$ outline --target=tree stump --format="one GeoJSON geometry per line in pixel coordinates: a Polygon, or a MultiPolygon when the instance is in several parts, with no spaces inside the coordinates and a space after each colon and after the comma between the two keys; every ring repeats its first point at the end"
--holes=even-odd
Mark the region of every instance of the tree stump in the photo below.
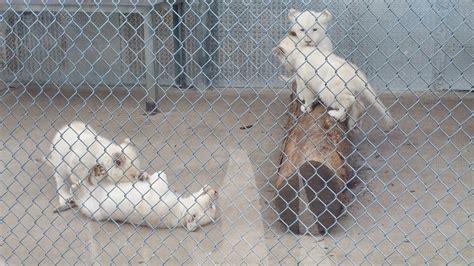
{"type": "MultiPolygon", "coordinates": [[[[311,112],[303,114],[300,110],[300,102],[293,100],[294,92],[289,110],[290,116],[286,127],[290,129],[288,136],[284,140],[276,184],[278,194],[275,200],[275,204],[281,222],[291,231],[298,234],[306,234],[316,229],[321,233],[326,233],[334,227],[351,199],[347,192],[347,188],[354,175],[352,169],[346,160],[354,150],[347,138],[347,124],[337,122],[327,114],[327,108],[321,104],[316,105],[311,112]],[[302,210],[307,214],[313,215],[316,222],[308,226],[302,226],[300,219],[300,206],[307,206],[302,210]],[[302,195],[304,191],[308,202],[304,204],[302,195]]],[[[297,86],[293,82],[293,92],[297,86]]]]}

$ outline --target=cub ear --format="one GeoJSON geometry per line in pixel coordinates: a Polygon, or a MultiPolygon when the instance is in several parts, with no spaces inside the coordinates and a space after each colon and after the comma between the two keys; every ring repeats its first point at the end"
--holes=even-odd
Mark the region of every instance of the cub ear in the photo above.
{"type": "Polygon", "coordinates": [[[131,142],[130,138],[125,138],[120,145],[122,148],[135,147],[133,143],[131,142]]]}
{"type": "Polygon", "coordinates": [[[295,9],[291,8],[288,13],[288,17],[290,21],[295,22],[297,17],[301,14],[301,12],[295,9]]]}
{"type": "Polygon", "coordinates": [[[125,164],[126,160],[126,156],[124,154],[120,153],[117,152],[117,153],[112,154],[112,159],[115,166],[120,167],[125,164]]]}
{"type": "Polygon", "coordinates": [[[332,15],[328,9],[324,9],[320,14],[318,19],[320,24],[325,24],[329,23],[332,19],[332,15]]]}
{"type": "Polygon", "coordinates": [[[283,48],[279,46],[272,49],[273,54],[275,54],[277,56],[284,56],[285,54],[285,52],[283,48]]]}

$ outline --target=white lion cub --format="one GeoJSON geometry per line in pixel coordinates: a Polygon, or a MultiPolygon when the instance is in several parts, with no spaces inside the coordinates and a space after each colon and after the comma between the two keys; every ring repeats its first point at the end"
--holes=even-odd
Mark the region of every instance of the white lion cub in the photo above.
{"type": "Polygon", "coordinates": [[[334,109],[327,113],[339,121],[345,121],[350,111],[350,117],[348,124],[350,129],[354,128],[357,121],[364,111],[361,104],[361,98],[363,98],[377,109],[380,113],[384,114],[385,128],[389,131],[395,124],[395,122],[384,105],[377,99],[373,88],[367,81],[366,76],[353,64],[334,54],[327,55],[321,52],[316,47],[306,46],[299,46],[297,37],[290,33],[272,50],[279,60],[287,69],[291,69],[296,72],[294,77],[297,83],[297,87],[302,93],[298,96],[304,99],[304,103],[301,107],[303,112],[310,112],[315,99],[318,98],[326,105],[334,109]]]}
{"type": "MultiPolygon", "coordinates": [[[[125,222],[137,225],[143,225],[155,228],[173,228],[181,226],[185,227],[188,231],[194,231],[200,226],[205,225],[214,221],[216,217],[216,207],[214,202],[217,199],[218,193],[207,185],[195,193],[188,197],[178,196],[169,189],[167,178],[164,172],[159,172],[152,175],[147,179],[143,181],[112,184],[113,183],[99,184],[95,185],[89,182],[84,181],[73,184],[71,188],[72,193],[81,213],[97,221],[113,220],[125,222]]],[[[96,174],[102,170],[97,170],[98,165],[92,172],[96,174]]]]}
{"type": "Polygon", "coordinates": [[[51,165],[55,171],[54,175],[59,195],[59,204],[55,212],[69,209],[74,203],[71,199],[70,188],[64,183],[68,178],[72,183],[76,183],[86,177],[91,169],[98,164],[102,166],[107,172],[107,177],[112,181],[117,182],[123,179],[137,179],[142,177],[140,170],[140,164],[136,147],[131,144],[129,139],[126,139],[119,145],[99,135],[91,128],[79,121],[75,121],[61,128],[56,134],[52,141],[50,156],[48,158],[38,159],[38,161],[45,161],[51,165]]]}

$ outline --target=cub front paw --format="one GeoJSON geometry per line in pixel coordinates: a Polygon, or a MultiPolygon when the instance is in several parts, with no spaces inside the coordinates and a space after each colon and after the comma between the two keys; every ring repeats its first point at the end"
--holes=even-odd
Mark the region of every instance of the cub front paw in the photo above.
{"type": "Polygon", "coordinates": [[[89,170],[89,174],[86,179],[90,185],[94,185],[94,182],[101,179],[105,178],[107,176],[107,172],[105,168],[100,164],[96,164],[93,168],[89,170]]]}
{"type": "Polygon", "coordinates": [[[346,117],[344,112],[342,112],[338,110],[332,110],[328,111],[328,114],[332,117],[338,121],[344,121],[346,117]]]}
{"type": "Polygon", "coordinates": [[[311,110],[312,110],[310,106],[301,105],[300,108],[301,112],[305,113],[307,112],[311,112],[311,110]]]}
{"type": "Polygon", "coordinates": [[[71,186],[71,191],[74,191],[78,189],[80,185],[80,182],[75,182],[77,183],[73,183],[71,186]]]}

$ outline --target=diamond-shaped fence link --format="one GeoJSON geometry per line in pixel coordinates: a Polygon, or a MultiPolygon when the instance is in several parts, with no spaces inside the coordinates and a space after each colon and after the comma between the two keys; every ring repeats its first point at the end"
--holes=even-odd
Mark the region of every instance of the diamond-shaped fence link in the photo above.
{"type": "Polygon", "coordinates": [[[99,263],[108,264],[203,263],[320,264],[335,263],[400,263],[471,264],[473,257],[473,164],[474,4],[469,0],[400,1],[237,1],[83,0],[7,0],[0,3],[0,210],[0,259],[7,264],[99,263]],[[298,11],[311,10],[315,22],[326,8],[332,16],[325,30],[318,22],[307,27],[301,12],[294,23],[289,18],[292,8],[298,11]],[[333,47],[328,54],[319,43],[297,37],[325,31],[333,47]],[[373,102],[362,102],[370,87],[376,88],[372,95],[388,109],[381,114],[373,102]],[[332,117],[341,112],[357,123],[352,131],[332,117]],[[291,50],[274,50],[285,37],[292,38],[291,50]],[[383,125],[390,113],[396,124],[387,130],[383,125]],[[347,95],[352,95],[357,102],[344,108],[347,95]],[[364,84],[357,92],[352,84],[362,80],[364,84]]]}

